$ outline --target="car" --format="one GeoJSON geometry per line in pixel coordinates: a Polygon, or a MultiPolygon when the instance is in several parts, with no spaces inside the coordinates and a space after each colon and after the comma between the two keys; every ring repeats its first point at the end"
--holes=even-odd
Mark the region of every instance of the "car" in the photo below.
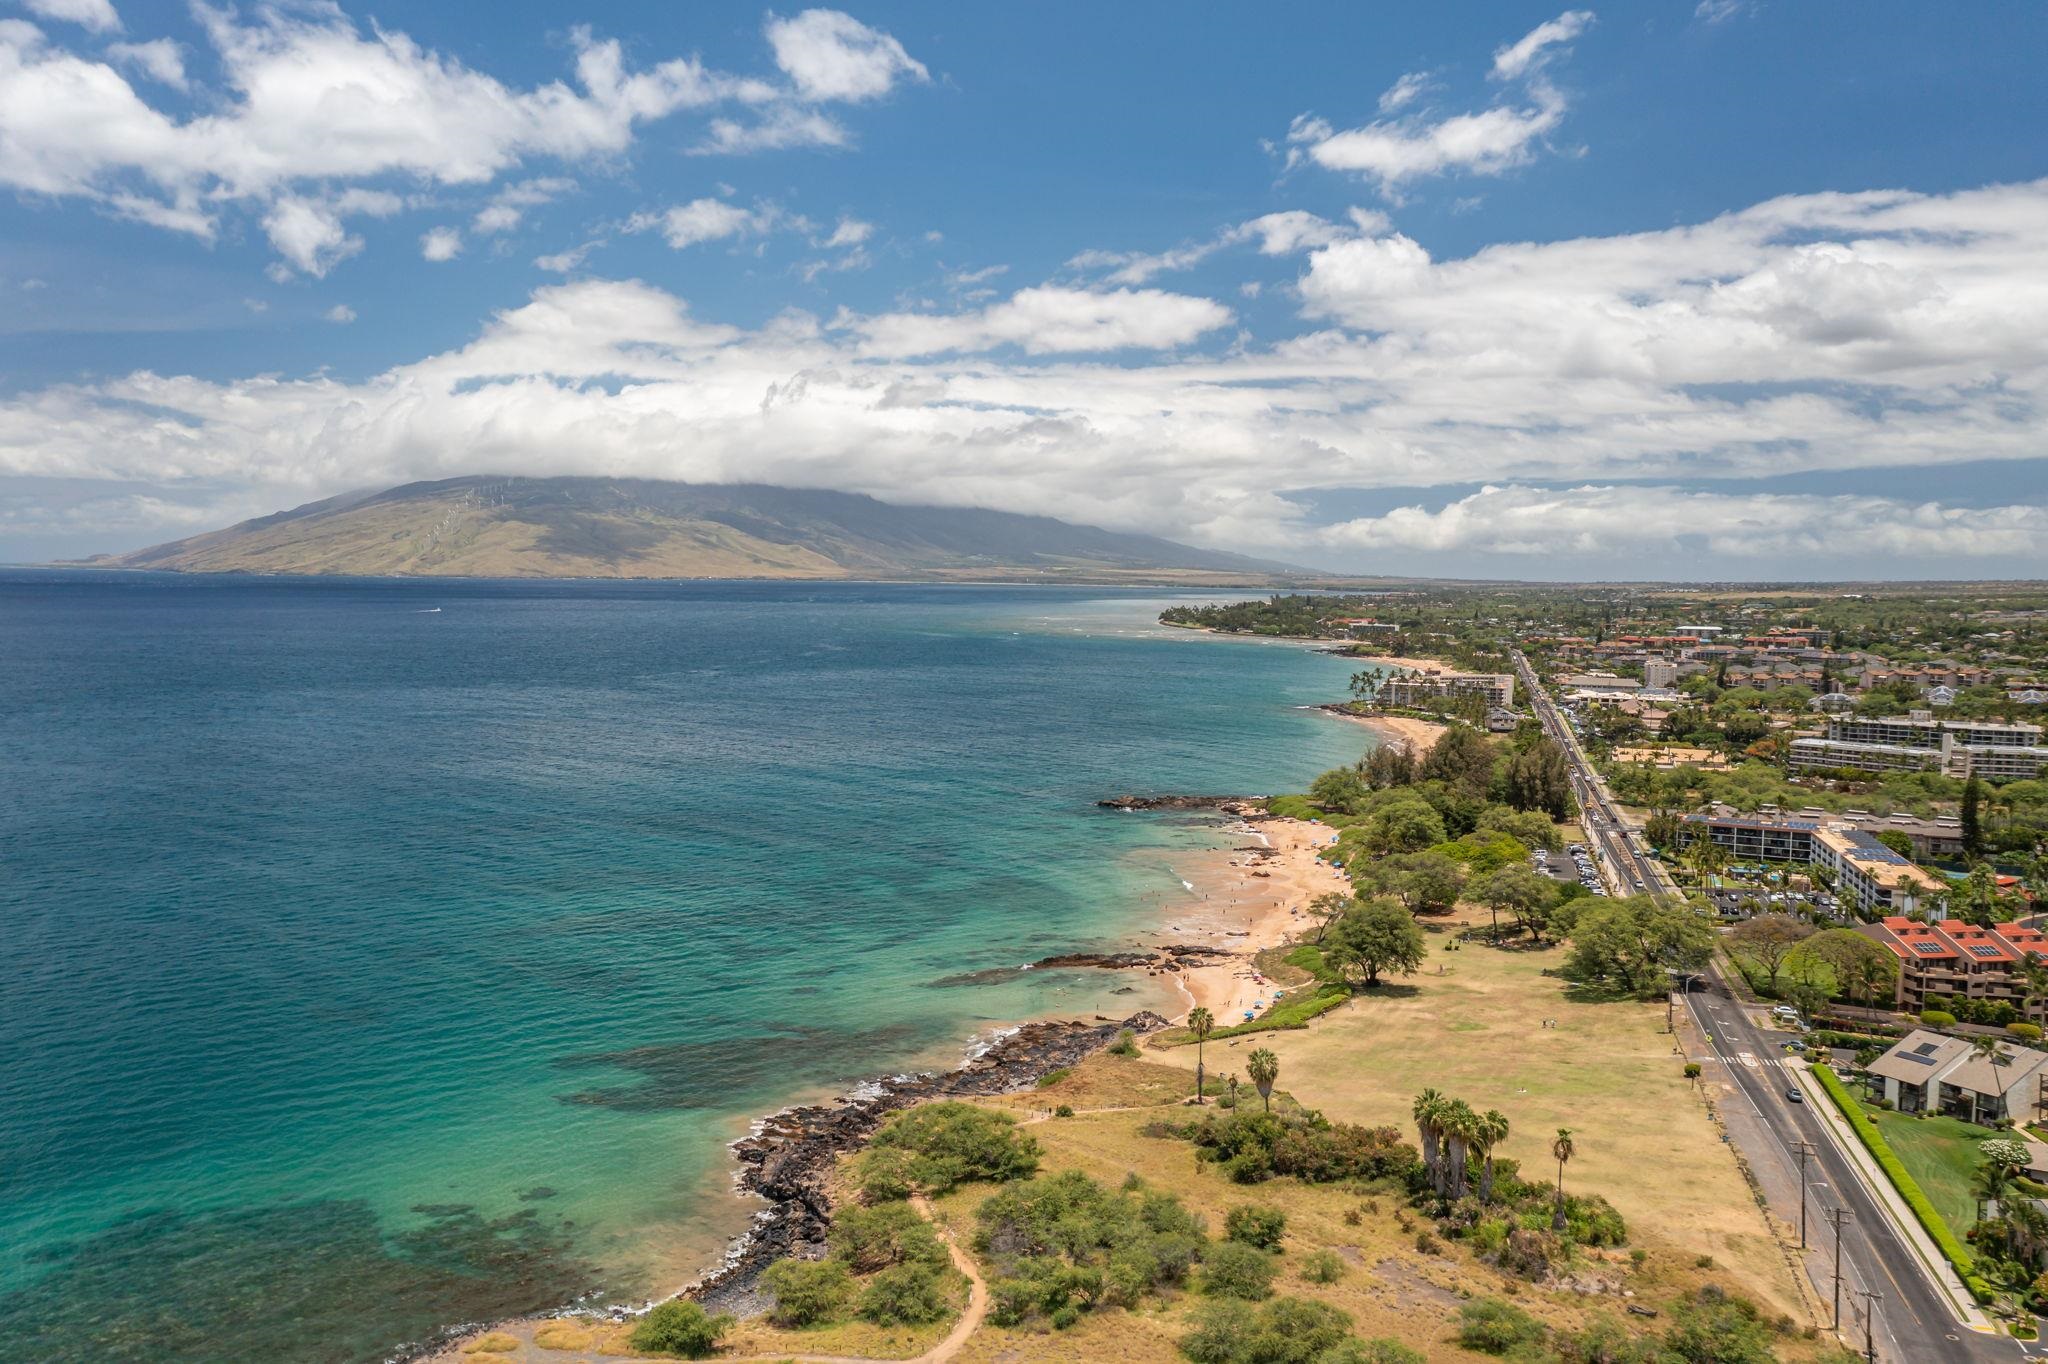
{"type": "Polygon", "coordinates": [[[1803,1103],[1804,1099],[1803,1094],[1799,1088],[1795,1086],[1790,1088],[1786,1092],[1786,1096],[1787,1100],[1793,1103],[1803,1103]]]}
{"type": "Polygon", "coordinates": [[[1802,1040],[1794,1039],[1784,1043],[1784,1049],[1790,1052],[1803,1053],[1806,1049],[1806,1045],[1802,1040]]]}

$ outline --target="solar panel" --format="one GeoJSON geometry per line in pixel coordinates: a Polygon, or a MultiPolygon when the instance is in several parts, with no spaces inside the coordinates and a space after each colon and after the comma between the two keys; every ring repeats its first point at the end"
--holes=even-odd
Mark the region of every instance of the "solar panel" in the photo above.
{"type": "Polygon", "coordinates": [[[1925,955],[1937,955],[1945,953],[1945,949],[1938,943],[1926,941],[1913,941],[1909,944],[1916,952],[1925,955]]]}
{"type": "Polygon", "coordinates": [[[1965,945],[1971,953],[1979,957],[1998,957],[2003,955],[1999,948],[1991,944],[1973,943],[1965,945]]]}
{"type": "Polygon", "coordinates": [[[1914,1049],[1914,1055],[1925,1056],[1930,1055],[1939,1049],[1940,1043],[1930,1042],[1922,1044],[1914,1049]]]}

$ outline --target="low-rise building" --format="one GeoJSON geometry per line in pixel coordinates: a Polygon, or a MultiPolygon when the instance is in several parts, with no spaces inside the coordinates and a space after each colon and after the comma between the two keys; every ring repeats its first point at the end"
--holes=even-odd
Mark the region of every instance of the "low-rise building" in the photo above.
{"type": "Polygon", "coordinates": [[[1972,1042],[1916,1028],[1869,1067],[1869,1073],[1882,1083],[1884,1096],[1898,1111],[1909,1113],[1940,1113],[1987,1126],[2009,1121],[2020,1125],[2034,1120],[2043,1112],[2048,1086],[2048,1053],[2022,1048],[2000,1041],[1993,1055],[1981,1055],[1972,1042]]]}
{"type": "Polygon", "coordinates": [[[1786,861],[1822,867],[1833,876],[1835,892],[1844,906],[1864,916],[1908,913],[1921,908],[1929,893],[1943,885],[1942,879],[1882,844],[1875,835],[1838,816],[1817,813],[1788,816],[1774,812],[1749,815],[1723,809],[1686,816],[1679,827],[1681,843],[1703,837],[1728,850],[1736,859],[1786,861]]]}
{"type": "Polygon", "coordinates": [[[2020,967],[2030,959],[2040,961],[2048,950],[2048,941],[2038,929],[2008,923],[1982,927],[1959,921],[1922,922],[1894,915],[1861,927],[1857,930],[1890,949],[1898,959],[1900,970],[1895,989],[1895,1006],[1915,1014],[1955,998],[2008,1003],[2021,1015],[2042,1016],[2042,1002],[2027,999],[2027,977],[2020,967]]]}
{"type": "Polygon", "coordinates": [[[1512,708],[1515,678],[1510,674],[1478,674],[1426,669],[1389,677],[1380,687],[1378,698],[1385,704],[1397,706],[1427,706],[1432,699],[1448,695],[1478,695],[1492,708],[1512,708]]]}

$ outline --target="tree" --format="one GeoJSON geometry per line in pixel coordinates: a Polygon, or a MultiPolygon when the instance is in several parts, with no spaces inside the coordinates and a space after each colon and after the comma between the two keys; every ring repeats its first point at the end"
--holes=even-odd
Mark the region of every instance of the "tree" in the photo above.
{"type": "Polygon", "coordinates": [[[1491,1203],[1494,1180],[1494,1149],[1509,1136],[1510,1125],[1503,1113],[1491,1109],[1481,1115],[1472,1132],[1473,1145],[1482,1162],[1480,1198],[1483,1203],[1491,1203]]]}
{"type": "Polygon", "coordinates": [[[1892,986],[1899,974],[1897,958],[1887,949],[1852,929],[1836,928],[1814,934],[1786,953],[1786,965],[1802,978],[1810,981],[1818,978],[1818,965],[1824,965],[1833,977],[1837,990],[1849,993],[1867,1005],[1878,988],[1892,986]]]}
{"type": "Polygon", "coordinates": [[[1572,807],[1572,791],[1568,764],[1562,749],[1546,737],[1509,757],[1502,768],[1502,794],[1506,803],[1521,811],[1540,811],[1554,821],[1570,817],[1572,807]]]}
{"type": "Polygon", "coordinates": [[[1507,833],[1528,848],[1541,848],[1551,852],[1562,851],[1563,840],[1554,822],[1547,816],[1537,810],[1519,811],[1504,805],[1492,805],[1482,812],[1475,827],[1480,831],[1507,833]]]}
{"type": "Polygon", "coordinates": [[[1982,852],[1983,836],[1980,807],[1982,799],[1982,787],[1979,779],[1973,774],[1966,781],[1962,792],[1960,806],[1961,840],[1964,852],[1971,857],[1976,857],[1982,852]]]}
{"type": "Polygon", "coordinates": [[[1388,858],[1381,865],[1388,880],[1389,887],[1407,909],[1414,913],[1447,913],[1455,904],[1464,885],[1466,871],[1457,861],[1438,851],[1422,851],[1388,858]]]}
{"type": "Polygon", "coordinates": [[[1325,810],[1345,814],[1356,814],[1362,809],[1369,792],[1357,768],[1341,767],[1322,772],[1311,784],[1309,794],[1311,799],[1325,810]]]}
{"type": "Polygon", "coordinates": [[[1726,935],[1731,951],[1745,957],[1766,971],[1771,995],[1777,994],[1778,981],[1786,956],[1801,943],[1814,935],[1813,926],[1794,916],[1778,912],[1756,916],[1734,927],[1726,935]]]}
{"type": "Polygon", "coordinates": [[[1550,881],[1525,865],[1511,865],[1500,869],[1483,879],[1474,890],[1474,896],[1490,909],[1493,937],[1498,938],[1498,915],[1504,909],[1526,926],[1543,909],[1549,905],[1552,894],[1550,881]]]}
{"type": "Polygon", "coordinates": [[[1383,742],[1366,754],[1361,769],[1366,785],[1375,791],[1408,786],[1416,779],[1416,761],[1412,750],[1406,742],[1383,742]]]}
{"type": "Polygon", "coordinates": [[[1558,1166],[1555,1207],[1552,1222],[1553,1231],[1562,1235],[1567,1228],[1562,1181],[1565,1166],[1576,1154],[1572,1130],[1567,1128],[1559,1128],[1551,1148],[1551,1153],[1558,1166]]]}
{"type": "Polygon", "coordinates": [[[1377,856],[1425,849],[1446,841],[1444,820],[1421,795],[1404,794],[1402,798],[1389,800],[1373,812],[1366,827],[1365,839],[1368,850],[1377,856]]]}
{"type": "Polygon", "coordinates": [[[1457,724],[1449,727],[1424,756],[1420,768],[1420,777],[1425,780],[1439,780],[1475,795],[1484,796],[1491,783],[1495,758],[1491,741],[1478,730],[1466,725],[1457,724]]]}
{"type": "Polygon", "coordinates": [[[1650,896],[1634,896],[1594,906],[1579,913],[1571,931],[1573,945],[1565,971],[1579,980],[1617,983],[1634,994],[1662,985],[1665,972],[1695,972],[1703,969],[1712,951],[1715,936],[1697,907],[1689,903],[1667,905],[1650,896]]]}
{"type": "Polygon", "coordinates": [[[1309,915],[1318,921],[1318,927],[1314,941],[1318,944],[1322,943],[1328,931],[1354,903],[1353,897],[1338,892],[1325,892],[1313,898],[1308,907],[1309,915]]]}
{"type": "Polygon", "coordinates": [[[726,1314],[710,1315],[698,1303],[684,1299],[672,1299],[658,1305],[644,1315],[631,1333],[630,1345],[636,1352],[675,1355],[692,1359],[705,1358],[716,1350],[718,1343],[731,1327],[734,1319],[726,1314]]]}
{"type": "Polygon", "coordinates": [[[1910,859],[1915,855],[1911,838],[1900,830],[1886,829],[1879,832],[1875,835],[1878,841],[1898,855],[1910,859]]]}
{"type": "Polygon", "coordinates": [[[1348,687],[1358,702],[1369,704],[1374,701],[1387,675],[1384,669],[1363,669],[1353,674],[1348,687]]]}
{"type": "Polygon", "coordinates": [[[1419,1144],[1425,1171],[1439,1195],[1443,1192],[1441,1165],[1442,1118],[1448,1099],[1433,1087],[1424,1090],[1417,1095],[1411,1106],[1411,1115],[1417,1126],[1419,1144]]]}
{"type": "Polygon", "coordinates": [[[1197,1042],[1198,1052],[1197,1079],[1195,1094],[1197,1104],[1205,1103],[1205,1073],[1203,1055],[1206,1040],[1214,1028],[1214,1017],[1209,1009],[1198,1006],[1190,1012],[1187,1025],[1197,1042]]]}
{"type": "Polygon", "coordinates": [[[1424,961],[1427,940],[1411,914],[1397,904],[1383,899],[1362,903],[1346,913],[1333,930],[1331,944],[1325,951],[1325,960],[1346,977],[1361,976],[1364,987],[1378,986],[1382,972],[1414,973],[1424,961]]]}
{"type": "Polygon", "coordinates": [[[1469,1155],[1475,1144],[1476,1131],[1480,1124],[1478,1116],[1462,1098],[1447,1102],[1440,1120],[1444,1140],[1445,1196],[1454,1199],[1463,1198],[1467,1191],[1469,1155]]]}
{"type": "Polygon", "coordinates": [[[1258,1048],[1247,1058],[1246,1067],[1248,1076],[1261,1097],[1264,1110],[1270,1113],[1270,1100],[1279,1070],[1279,1060],[1273,1052],[1265,1048],[1258,1048]]]}

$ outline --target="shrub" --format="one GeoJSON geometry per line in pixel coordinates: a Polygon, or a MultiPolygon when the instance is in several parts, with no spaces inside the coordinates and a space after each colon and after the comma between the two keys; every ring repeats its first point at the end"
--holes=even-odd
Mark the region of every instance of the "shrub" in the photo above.
{"type": "Polygon", "coordinates": [[[1957,1021],[1954,1014],[1939,1010],[1930,1009],[1922,1012],[1920,1016],[1920,1021],[1929,1028],[1942,1029],[1953,1027],[1957,1021]]]}
{"type": "Polygon", "coordinates": [[[1114,1042],[1107,1048],[1108,1054],[1126,1057],[1135,1057],[1139,1055],[1139,1050],[1133,1030],[1127,1028],[1119,1031],[1114,1042]]]}
{"type": "Polygon", "coordinates": [[[1054,1113],[1055,1118],[1070,1118],[1075,1116],[1075,1109],[1069,1104],[1062,1103],[1055,1108],[1054,1113]]]}
{"type": "Polygon", "coordinates": [[[1331,1284],[1342,1278],[1346,1271],[1346,1266],[1342,1257],[1333,1251],[1319,1250],[1309,1254],[1302,1259],[1300,1267],[1301,1277],[1310,1282],[1320,1284],[1331,1284]]]}
{"type": "Polygon", "coordinates": [[[1683,1067],[1683,1074],[1686,1079],[1698,1079],[1702,1073],[1702,1065],[1697,1062],[1686,1062],[1683,1067]]]}
{"type": "Polygon", "coordinates": [[[2005,1025],[2005,1031],[2014,1038],[2024,1043],[2033,1043],[2041,1041],[2043,1037],[2043,1030],[2039,1025],[2023,1022],[2014,1022],[2005,1025]]]}
{"type": "Polygon", "coordinates": [[[1282,1210],[1268,1206],[1246,1204],[1232,1208],[1226,1216],[1225,1233],[1228,1240],[1245,1244],[1261,1250],[1276,1250],[1283,1239],[1287,1218],[1282,1210]]]}
{"type": "Polygon", "coordinates": [[[1755,1306],[1745,1299],[1728,1297],[1712,1287],[1702,1289],[1691,1302],[1680,1303],[1673,1310],[1674,1323],[1664,1340],[1670,1353],[1689,1364],[1774,1364],[1769,1327],[1763,1322],[1755,1306]]]}
{"type": "Polygon", "coordinates": [[[1517,1349],[1535,1347],[1544,1340],[1547,1328],[1524,1311],[1499,1299],[1482,1297],[1466,1302],[1460,1309],[1458,1342],[1466,1348],[1485,1353],[1503,1355],[1517,1349]]]}
{"type": "Polygon", "coordinates": [[[1360,1339],[1352,1338],[1343,1341],[1316,1357],[1315,1364],[1427,1364],[1426,1356],[1399,1341],[1387,1338],[1360,1339]]]}
{"type": "Polygon", "coordinates": [[[862,1190],[870,1196],[871,1181],[887,1187],[912,1187],[943,1194],[961,1183],[973,1181],[1002,1182],[1030,1177],[1038,1169],[1039,1147],[1029,1135],[1017,1131],[1013,1116],[963,1102],[947,1101],[919,1106],[894,1116],[874,1136],[862,1161],[862,1190]]]}
{"type": "Polygon", "coordinates": [[[734,1321],[729,1315],[710,1315],[696,1302],[683,1299],[673,1299],[656,1306],[641,1318],[629,1337],[631,1347],[642,1354],[665,1354],[692,1359],[704,1358],[713,1353],[734,1321]]]}
{"type": "Polygon", "coordinates": [[[1053,1086],[1069,1078],[1072,1074],[1072,1067],[1062,1067],[1048,1071],[1037,1080],[1036,1086],[1041,1089],[1053,1086]]]}
{"type": "Polygon", "coordinates": [[[919,1325],[943,1319],[950,1311],[941,1274],[926,1264],[905,1263],[889,1268],[874,1276],[860,1298],[859,1315],[869,1321],[882,1325],[919,1325]]]}
{"type": "Polygon", "coordinates": [[[1219,1164],[1236,1183],[1256,1183],[1277,1175],[1293,1176],[1311,1183],[1335,1183],[1406,1174],[1419,1160],[1414,1148],[1403,1141],[1395,1128],[1332,1123],[1317,1114],[1282,1116],[1248,1111],[1209,1116],[1179,1133],[1196,1143],[1198,1159],[1219,1164]]]}
{"type": "Polygon", "coordinates": [[[1196,1364],[1319,1364],[1332,1360],[1347,1363],[1381,1364],[1373,1356],[1337,1353],[1346,1347],[1350,1321],[1346,1313],[1325,1303],[1282,1297],[1257,1308],[1233,1300],[1204,1303],[1194,1315],[1192,1330],[1181,1340],[1181,1351],[1196,1364]]]}
{"type": "Polygon", "coordinates": [[[1072,1303],[1084,1311],[1101,1304],[1135,1306],[1154,1289],[1183,1281],[1207,1248],[1202,1221],[1170,1194],[1146,1191],[1141,1182],[1112,1193],[1080,1172],[1070,1171],[1000,1190],[977,1210],[976,1248],[994,1260],[999,1277],[991,1290],[994,1318],[999,1325],[1015,1325],[1041,1314],[1050,1316],[1072,1303]]]}
{"type": "Polygon", "coordinates": [[[784,1259],[770,1266],[762,1278],[762,1286],[775,1302],[770,1317],[779,1326],[799,1328],[831,1321],[843,1313],[852,1297],[854,1284],[846,1263],[837,1259],[815,1260],[784,1259]]]}
{"type": "Polygon", "coordinates": [[[940,1267],[949,1259],[933,1228],[906,1203],[887,1203],[869,1207],[851,1207],[838,1212],[828,1232],[828,1243],[833,1257],[846,1263],[856,1272],[867,1273],[910,1261],[940,1267]]]}
{"type": "Polygon", "coordinates": [[[1810,1071],[1846,1118],[1860,1140],[1885,1173],[1977,1301],[1988,1302],[1992,1294],[1989,1286],[1975,1271],[1973,1258],[1958,1240],[1880,1132],[1828,1066],[1816,1065],[1810,1071]]]}
{"type": "Polygon", "coordinates": [[[1202,1291],[1208,1295],[1256,1301],[1270,1296],[1275,1272],[1274,1259],[1265,1252],[1243,1243],[1227,1241],[1207,1251],[1203,1262],[1202,1291]]]}

